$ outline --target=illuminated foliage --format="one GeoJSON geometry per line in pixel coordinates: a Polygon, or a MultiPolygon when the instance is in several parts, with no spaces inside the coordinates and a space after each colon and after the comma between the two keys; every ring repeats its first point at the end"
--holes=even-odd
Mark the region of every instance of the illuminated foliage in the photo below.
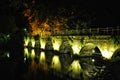
{"type": "MultiPolygon", "coordinates": [[[[34,7],[35,4],[34,3],[24,3],[24,7],[26,8],[24,12],[23,11],[24,17],[28,18],[28,22],[30,23],[28,23],[30,28],[30,32],[29,30],[30,35],[41,35],[39,36],[51,35],[51,33],[55,31],[59,31],[63,29],[64,27],[63,28],[64,22],[65,24],[67,20],[63,17],[59,17],[55,15],[47,15],[47,13],[44,13],[48,17],[44,17],[44,21],[40,16],[44,16],[40,11],[35,8],[34,7]],[[33,6],[30,5],[32,4],[33,6]]],[[[44,12],[44,10],[42,11],[44,12]]]]}
{"type": "Polygon", "coordinates": [[[118,35],[114,35],[110,37],[112,38],[110,39],[112,39],[114,44],[119,45],[120,43],[120,36],[118,35]]]}

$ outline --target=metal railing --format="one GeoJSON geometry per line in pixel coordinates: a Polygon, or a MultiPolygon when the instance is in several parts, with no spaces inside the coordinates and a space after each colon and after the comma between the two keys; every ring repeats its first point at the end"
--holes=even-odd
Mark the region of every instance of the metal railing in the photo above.
{"type": "Polygon", "coordinates": [[[52,35],[55,36],[60,35],[61,36],[65,36],[72,35],[70,36],[75,35],[119,35],[120,33],[120,28],[119,27],[117,28],[108,27],[106,28],[92,28],[86,29],[72,30],[68,30],[56,31],[52,32],[52,35]]]}

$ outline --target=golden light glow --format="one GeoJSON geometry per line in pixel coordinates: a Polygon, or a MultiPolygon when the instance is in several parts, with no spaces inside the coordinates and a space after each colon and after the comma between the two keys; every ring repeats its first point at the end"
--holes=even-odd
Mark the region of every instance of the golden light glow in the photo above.
{"type": "Polygon", "coordinates": [[[72,46],[72,47],[74,54],[79,54],[79,52],[81,48],[81,42],[80,44],[79,40],[73,40],[73,42],[71,42],[69,41],[72,46]]]}
{"type": "Polygon", "coordinates": [[[55,55],[54,57],[53,55],[51,67],[52,68],[56,70],[61,70],[61,64],[59,58],[59,56],[55,55]]]}
{"type": "Polygon", "coordinates": [[[78,73],[78,75],[81,71],[81,67],[79,63],[79,60],[74,60],[70,66],[68,70],[71,71],[72,69],[73,73],[78,73]]]}
{"type": "Polygon", "coordinates": [[[73,46],[72,44],[72,47],[74,54],[79,54],[79,52],[81,48],[81,47],[78,42],[78,45],[76,42],[73,46]]]}
{"type": "Polygon", "coordinates": [[[33,48],[31,51],[31,58],[33,59],[35,56],[35,52],[33,48]]]}
{"type": "Polygon", "coordinates": [[[41,30],[40,36],[50,36],[51,34],[52,33],[48,31],[52,29],[51,28],[49,24],[48,23],[49,19],[47,18],[45,22],[41,23],[41,25],[39,27],[41,30]]]}
{"type": "Polygon", "coordinates": [[[30,57],[29,56],[28,49],[26,48],[24,48],[24,56],[30,57]]]}
{"type": "Polygon", "coordinates": [[[54,24],[52,24],[56,27],[53,28],[53,31],[60,31],[62,27],[63,23],[64,22],[61,23],[60,21],[56,20],[53,21],[54,24]]]}
{"type": "Polygon", "coordinates": [[[23,11],[24,16],[28,19],[29,25],[31,30],[32,31],[28,33],[31,35],[35,35],[46,36],[50,36],[51,34],[51,33],[55,31],[59,31],[63,29],[65,26],[63,28],[63,26],[67,21],[67,19],[63,17],[52,16],[52,18],[48,18],[50,17],[48,16],[45,21],[41,21],[39,18],[39,13],[38,15],[39,12],[40,11],[34,8],[33,9],[33,5],[36,5],[34,3],[28,4],[30,3],[23,3],[24,7],[25,7],[25,11],[23,11]],[[50,32],[51,30],[52,32],[50,32]]]}
{"type": "Polygon", "coordinates": [[[30,39],[29,37],[25,38],[24,39],[24,44],[25,42],[24,46],[28,46],[28,41],[29,43],[30,39]]]}
{"type": "Polygon", "coordinates": [[[79,65],[79,60],[74,60],[68,69],[68,71],[71,76],[77,78],[75,77],[80,78],[80,75],[82,71],[80,70],[82,70],[80,64],[79,65]]]}
{"type": "Polygon", "coordinates": [[[31,39],[32,45],[33,49],[35,45],[35,39],[33,38],[31,39]]]}
{"type": "Polygon", "coordinates": [[[110,59],[112,56],[113,52],[112,51],[108,51],[107,49],[104,50],[100,52],[102,52],[102,56],[108,59],[110,59]]]}
{"type": "Polygon", "coordinates": [[[111,58],[114,52],[117,48],[118,47],[115,47],[113,43],[109,42],[109,44],[106,40],[106,42],[101,43],[103,44],[98,43],[98,46],[100,49],[102,56],[108,59],[112,59],[111,58]]]}
{"type": "Polygon", "coordinates": [[[59,52],[59,48],[61,44],[61,39],[55,38],[56,37],[52,38],[52,42],[54,50],[58,50],[59,52]]]}
{"type": "Polygon", "coordinates": [[[42,50],[43,49],[45,49],[45,47],[46,41],[44,39],[40,38],[40,42],[42,50]]]}
{"type": "Polygon", "coordinates": [[[40,62],[41,64],[45,64],[46,61],[45,52],[41,52],[40,55],[40,62]]]}

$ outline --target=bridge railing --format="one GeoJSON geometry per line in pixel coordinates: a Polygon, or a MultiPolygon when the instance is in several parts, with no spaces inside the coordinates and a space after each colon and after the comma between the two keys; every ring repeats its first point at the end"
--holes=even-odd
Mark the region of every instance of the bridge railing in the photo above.
{"type": "Polygon", "coordinates": [[[118,28],[120,27],[116,28],[108,27],[110,28],[106,27],[108,28],[92,28],[86,29],[72,30],[68,30],[56,31],[52,32],[53,37],[54,36],[59,35],[63,36],[67,36],[70,35],[68,36],[73,35],[119,35],[120,33],[120,28],[118,28]]]}

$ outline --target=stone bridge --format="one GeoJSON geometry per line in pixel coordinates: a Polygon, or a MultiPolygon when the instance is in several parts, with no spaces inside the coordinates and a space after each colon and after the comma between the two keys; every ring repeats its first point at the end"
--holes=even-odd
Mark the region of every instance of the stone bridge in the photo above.
{"type": "Polygon", "coordinates": [[[73,52],[73,54],[79,54],[80,51],[83,46],[84,48],[84,45],[89,44],[89,43],[94,45],[98,47],[102,54],[102,56],[108,58],[109,60],[117,48],[120,48],[120,44],[118,43],[119,44],[115,44],[113,38],[109,35],[99,35],[87,36],[83,35],[85,36],[55,36],[43,37],[39,37],[39,39],[35,40],[35,38],[33,37],[30,38],[30,37],[25,38],[25,44],[27,47],[28,43],[32,42],[31,43],[31,46],[34,47],[39,44],[40,46],[38,47],[44,49],[45,47],[45,45],[50,44],[52,45],[48,47],[50,47],[54,49],[54,50],[58,50],[59,52],[59,47],[63,45],[62,43],[64,42],[66,45],[70,45],[68,47],[70,46],[72,48],[73,52]],[[50,42],[49,40],[50,38],[50,42]]]}
{"type": "MultiPolygon", "coordinates": [[[[25,56],[33,58],[36,57],[39,59],[40,64],[45,64],[46,62],[49,66],[49,67],[54,69],[58,71],[67,72],[71,72],[70,75],[73,77],[78,77],[78,79],[81,72],[81,66],[79,62],[79,58],[78,60],[73,60],[72,56],[75,55],[81,55],[83,53],[88,56],[92,55],[86,53],[93,53],[100,52],[100,53],[103,57],[107,59],[111,59],[112,55],[120,48],[120,43],[115,44],[114,39],[111,35],[77,35],[73,34],[75,35],[60,35],[56,34],[58,35],[45,36],[39,37],[41,36],[28,36],[24,38],[24,52],[25,56]],[[96,46],[98,50],[97,52],[96,50],[96,46]],[[72,69],[72,72],[71,71],[72,69]]],[[[119,37],[119,35],[116,36],[119,37]]]]}

